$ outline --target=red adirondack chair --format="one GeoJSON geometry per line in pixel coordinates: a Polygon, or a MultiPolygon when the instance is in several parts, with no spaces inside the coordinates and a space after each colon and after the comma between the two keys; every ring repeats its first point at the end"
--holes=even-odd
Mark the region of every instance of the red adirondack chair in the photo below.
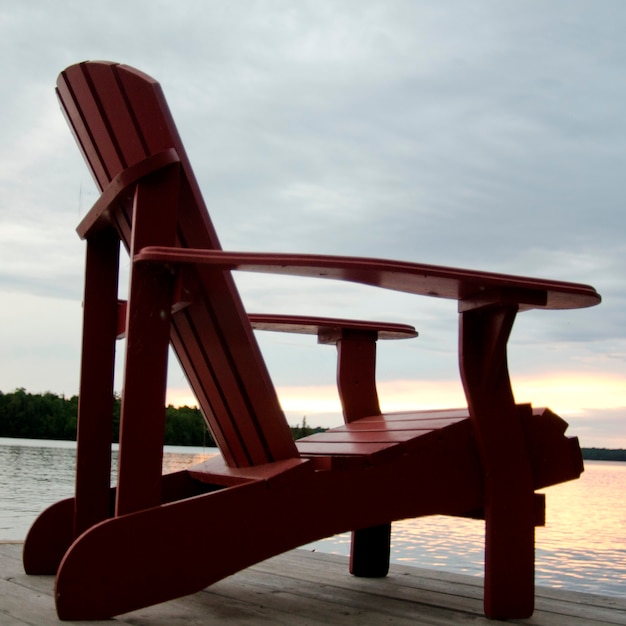
{"type": "Polygon", "coordinates": [[[60,75],[57,91],[65,114],[102,195],[77,229],[87,243],[86,275],[75,497],[52,506],[36,520],[24,544],[24,562],[27,573],[56,573],[56,608],[61,619],[102,619],[193,592],[265,558],[339,532],[355,530],[351,568],[356,575],[383,576],[388,571],[390,522],[399,519],[434,514],[483,516],[486,522],[485,612],[490,618],[523,617],[532,614],[534,591],[534,526],[542,523],[545,502],[535,489],[578,477],[583,467],[577,440],[563,436],[567,425],[549,410],[515,404],[507,368],[506,345],[516,315],[520,310],[586,307],[601,301],[590,286],[383,260],[310,255],[222,252],[186,155],[158,83],[133,68],[112,63],[88,62],[70,67],[60,75]],[[416,336],[411,326],[273,315],[247,316],[230,275],[234,269],[351,281],[415,294],[457,299],[460,324],[460,370],[469,408],[381,415],[375,387],[376,339],[416,336]],[[316,333],[320,342],[337,344],[339,387],[346,425],[294,442],[255,340],[253,328],[316,333]],[[162,475],[167,355],[172,344],[222,456],[178,473],[162,475]],[[110,488],[114,352],[117,337],[125,334],[126,344],[117,486],[110,488]],[[128,303],[118,301],[119,241],[131,255],[128,303]]]}

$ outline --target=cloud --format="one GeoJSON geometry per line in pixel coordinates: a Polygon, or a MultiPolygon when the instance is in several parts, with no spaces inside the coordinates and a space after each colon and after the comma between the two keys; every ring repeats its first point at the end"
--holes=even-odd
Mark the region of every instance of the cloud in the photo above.
{"type": "Polygon", "coordinates": [[[22,387],[33,393],[50,392],[71,395],[78,393],[80,346],[80,331],[82,312],[80,301],[53,297],[48,294],[42,295],[35,293],[12,293],[9,298],[4,291],[3,298],[11,304],[3,307],[0,329],[0,344],[2,348],[0,363],[0,388],[4,393],[22,387]]]}
{"type": "Polygon", "coordinates": [[[626,415],[626,406],[616,408],[587,410],[575,415],[568,415],[567,420],[570,425],[568,433],[574,436],[578,436],[582,447],[600,447],[622,449],[626,449],[626,438],[623,426],[626,415]]]}
{"type": "MultiPolygon", "coordinates": [[[[81,327],[67,325],[64,306],[80,306],[84,249],[73,230],[97,195],[54,99],[54,81],[61,68],[84,59],[112,59],[136,66],[161,81],[225,248],[288,251],[364,255],[593,283],[605,297],[600,308],[571,312],[531,312],[520,315],[511,340],[511,364],[518,376],[562,370],[611,377],[624,370],[623,304],[625,299],[622,174],[626,155],[625,89],[624,84],[626,5],[613,0],[598,6],[583,1],[435,3],[422,1],[268,2],[206,3],[68,1],[59,7],[37,0],[4,7],[0,24],[0,51],[8,61],[0,69],[5,91],[0,106],[0,295],[12,310],[0,312],[0,327],[26,320],[34,327],[42,324],[68,345],[76,342],[81,327]]],[[[379,347],[380,380],[390,384],[410,376],[444,385],[458,378],[456,359],[456,309],[453,303],[319,281],[241,275],[238,279],[246,304],[253,310],[381,319],[415,324],[420,338],[379,347]]],[[[334,369],[333,350],[298,338],[259,338],[278,385],[296,385],[301,374],[309,384],[324,385],[334,369]]],[[[51,366],[48,389],[72,394],[77,387],[51,366]]],[[[43,382],[24,367],[19,385],[35,391],[43,382]]],[[[20,325],[24,356],[35,359],[37,345],[20,325]]],[[[8,375],[0,383],[2,389],[16,378],[8,375]]]]}

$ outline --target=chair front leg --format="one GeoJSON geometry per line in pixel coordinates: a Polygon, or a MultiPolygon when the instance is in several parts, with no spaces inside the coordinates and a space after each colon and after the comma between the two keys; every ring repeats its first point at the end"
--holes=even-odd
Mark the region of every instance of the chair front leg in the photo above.
{"type": "Polygon", "coordinates": [[[485,612],[488,617],[496,619],[530,617],[534,607],[534,499],[531,467],[520,414],[515,404],[507,365],[507,343],[517,311],[516,305],[486,305],[462,310],[460,314],[460,370],[484,472],[486,537],[485,542],[485,612]]]}

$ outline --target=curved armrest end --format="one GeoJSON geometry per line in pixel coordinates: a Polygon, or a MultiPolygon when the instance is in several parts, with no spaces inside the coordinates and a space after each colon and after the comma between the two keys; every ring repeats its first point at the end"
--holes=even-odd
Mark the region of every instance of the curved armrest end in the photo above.
{"type": "Polygon", "coordinates": [[[376,338],[385,340],[413,338],[419,336],[414,327],[410,325],[384,322],[310,316],[263,314],[249,314],[248,317],[252,326],[256,330],[316,335],[320,338],[336,332],[349,331],[365,333],[376,333],[376,338]]]}

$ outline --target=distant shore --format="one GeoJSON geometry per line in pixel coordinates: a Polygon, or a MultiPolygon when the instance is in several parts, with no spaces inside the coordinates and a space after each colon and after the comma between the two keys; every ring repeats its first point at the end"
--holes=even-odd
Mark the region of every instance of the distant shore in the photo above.
{"type": "Polygon", "coordinates": [[[626,450],[622,449],[592,448],[582,448],[582,455],[584,460],[620,461],[626,462],[626,450]]]}
{"type": "MultiPolygon", "coordinates": [[[[21,388],[9,393],[0,392],[0,437],[45,440],[75,441],[77,428],[78,396],[67,397],[49,392],[42,394],[32,394],[21,388]]],[[[215,447],[216,443],[209,432],[198,408],[189,406],[175,407],[170,405],[166,409],[164,440],[165,445],[215,447]]],[[[619,461],[626,462],[626,450],[590,447],[581,449],[584,460],[619,461]]],[[[326,430],[320,427],[312,427],[307,422],[307,418],[303,416],[302,423],[290,427],[293,438],[297,439],[326,430]]],[[[120,404],[119,395],[112,398],[112,441],[117,442],[119,438],[120,404]]]]}

